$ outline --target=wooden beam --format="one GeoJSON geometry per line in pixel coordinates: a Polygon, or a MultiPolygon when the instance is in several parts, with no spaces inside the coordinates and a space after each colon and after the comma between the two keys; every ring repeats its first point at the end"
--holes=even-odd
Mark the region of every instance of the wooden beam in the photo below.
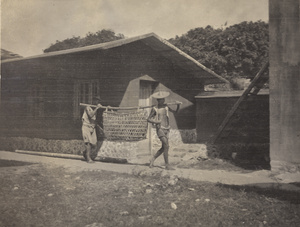
{"type": "MultiPolygon", "coordinates": [[[[143,106],[127,107],[118,107],[104,106],[99,107],[105,109],[118,110],[127,110],[142,109],[151,108],[155,106],[156,105],[152,105],[148,106],[143,106]]],[[[80,103],[80,106],[86,107],[88,106],[96,108],[98,106],[96,105],[86,104],[84,103],[80,103]]],[[[176,102],[172,103],[164,103],[167,105],[172,105],[183,104],[180,102],[176,102]]]]}
{"type": "Polygon", "coordinates": [[[256,85],[257,83],[261,78],[264,72],[267,68],[269,66],[269,62],[266,62],[257,74],[248,87],[243,93],[241,97],[239,98],[230,111],[225,118],[222,123],[219,127],[216,133],[211,142],[214,143],[215,143],[218,138],[232,117],[234,113],[235,113],[239,106],[248,96],[248,95],[251,91],[256,85]]]}

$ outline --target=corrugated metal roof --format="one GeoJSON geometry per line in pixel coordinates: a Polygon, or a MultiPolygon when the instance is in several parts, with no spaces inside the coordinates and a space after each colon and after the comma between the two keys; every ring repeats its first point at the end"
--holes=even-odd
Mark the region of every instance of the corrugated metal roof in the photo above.
{"type": "Polygon", "coordinates": [[[2,63],[21,61],[38,58],[52,57],[62,55],[84,52],[99,50],[105,50],[122,46],[131,43],[138,41],[143,43],[169,60],[173,63],[177,65],[181,68],[188,73],[193,75],[197,78],[205,80],[205,84],[218,83],[229,83],[228,81],[203,65],[190,56],[185,53],[176,47],[165,40],[158,36],[154,33],[150,33],[140,36],[134,37],[93,45],[77,48],[52,52],[34,56],[17,59],[12,59],[3,61],[2,63]]]}

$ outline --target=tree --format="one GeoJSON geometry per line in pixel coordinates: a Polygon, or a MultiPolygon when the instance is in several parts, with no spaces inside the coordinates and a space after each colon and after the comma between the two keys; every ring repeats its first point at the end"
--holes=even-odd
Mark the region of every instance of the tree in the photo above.
{"type": "Polygon", "coordinates": [[[225,29],[214,29],[210,26],[203,28],[192,29],[180,37],[176,36],[175,39],[168,40],[174,45],[191,56],[204,65],[224,77],[230,80],[235,77],[248,78],[252,79],[262,66],[268,59],[268,24],[259,20],[258,22],[244,22],[229,27],[225,29]]]}
{"type": "Polygon", "coordinates": [[[80,36],[76,37],[74,36],[71,38],[66,39],[62,41],[57,40],[55,44],[51,44],[50,47],[44,50],[44,53],[75,48],[87,46],[102,43],[116,40],[123,39],[125,38],[123,34],[115,34],[115,32],[111,30],[103,29],[103,30],[93,33],[89,32],[84,38],[80,38],[80,36]]]}

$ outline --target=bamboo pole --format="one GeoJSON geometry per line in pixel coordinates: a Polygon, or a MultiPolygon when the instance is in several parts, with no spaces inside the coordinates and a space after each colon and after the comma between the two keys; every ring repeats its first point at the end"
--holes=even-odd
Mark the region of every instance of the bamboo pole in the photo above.
{"type": "Polygon", "coordinates": [[[80,160],[83,159],[83,156],[81,155],[68,154],[60,153],[41,152],[35,151],[19,150],[15,150],[16,153],[20,153],[34,155],[42,156],[53,157],[61,158],[74,159],[80,160]]]}
{"type": "MultiPolygon", "coordinates": [[[[18,150],[17,150],[14,151],[17,153],[33,155],[50,157],[55,158],[61,158],[79,160],[84,160],[84,157],[81,155],[68,154],[60,153],[39,152],[37,151],[18,150]]],[[[123,158],[115,158],[107,157],[97,156],[95,160],[96,161],[114,163],[119,163],[124,164],[128,163],[128,160],[123,158]]]]}
{"type": "MultiPolygon", "coordinates": [[[[149,106],[144,106],[128,107],[119,107],[103,106],[99,107],[105,109],[118,110],[125,110],[142,109],[151,108],[157,105],[151,105],[149,106]]],[[[80,103],[80,106],[87,107],[87,106],[94,107],[95,107],[96,109],[97,105],[86,104],[84,103],[80,103]]],[[[183,104],[180,102],[175,102],[171,103],[164,103],[167,105],[172,105],[183,104]]]]}

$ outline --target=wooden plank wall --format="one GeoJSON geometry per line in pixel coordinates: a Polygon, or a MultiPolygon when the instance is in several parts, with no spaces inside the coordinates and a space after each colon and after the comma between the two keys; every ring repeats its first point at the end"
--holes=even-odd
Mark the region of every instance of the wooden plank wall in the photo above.
{"type": "Polygon", "coordinates": [[[138,105],[139,92],[139,78],[146,75],[153,80],[172,90],[174,97],[179,97],[181,101],[188,103],[180,113],[175,117],[179,128],[195,128],[195,97],[203,88],[201,80],[193,78],[191,75],[187,74],[167,59],[140,43],[101,52],[97,51],[93,51],[69,54],[50,57],[32,59],[7,63],[3,65],[2,86],[8,88],[3,93],[2,100],[7,101],[7,111],[3,112],[6,123],[4,134],[10,133],[12,135],[52,138],[70,139],[81,138],[80,127],[80,118],[76,119],[73,118],[74,105],[74,85],[77,80],[83,80],[96,79],[100,81],[99,87],[100,89],[99,93],[103,100],[101,104],[115,106],[134,106],[138,105]],[[34,83],[39,85],[43,91],[40,96],[43,102],[44,107],[43,114],[36,118],[28,116],[25,112],[28,111],[28,96],[30,96],[30,90],[34,83]],[[15,120],[20,118],[26,119],[15,124],[15,120]],[[16,132],[9,129],[12,127],[16,128],[16,132]],[[11,100],[16,100],[17,104],[13,104],[11,100]]]}

